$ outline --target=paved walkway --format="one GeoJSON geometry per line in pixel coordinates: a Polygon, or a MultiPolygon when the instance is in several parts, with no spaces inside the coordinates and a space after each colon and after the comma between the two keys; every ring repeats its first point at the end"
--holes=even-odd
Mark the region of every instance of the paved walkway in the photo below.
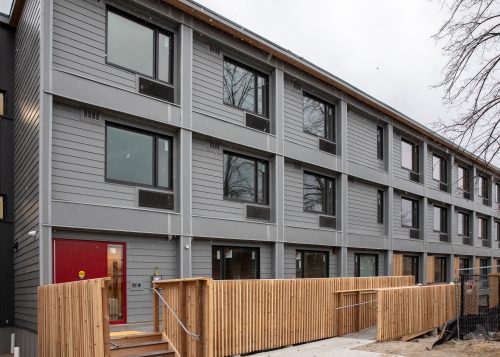
{"type": "Polygon", "coordinates": [[[271,351],[254,354],[251,357],[319,357],[324,356],[345,357],[370,357],[393,356],[398,356],[373,352],[353,350],[352,349],[357,347],[375,342],[375,337],[376,331],[374,327],[352,334],[299,345],[271,351]]]}

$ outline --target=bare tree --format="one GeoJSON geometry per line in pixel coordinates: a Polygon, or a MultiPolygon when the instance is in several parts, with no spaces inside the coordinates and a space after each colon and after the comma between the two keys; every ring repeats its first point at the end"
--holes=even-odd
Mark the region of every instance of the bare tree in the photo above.
{"type": "Polygon", "coordinates": [[[489,163],[498,155],[500,148],[499,138],[500,134],[500,90],[498,68],[500,60],[500,3],[496,0],[443,0],[443,5],[449,8],[450,15],[434,37],[437,41],[444,42],[443,51],[449,58],[444,71],[444,79],[436,86],[444,88],[445,93],[443,99],[444,103],[457,108],[460,113],[458,117],[448,122],[441,120],[435,124],[435,128],[441,133],[457,144],[466,148],[489,163]]]}

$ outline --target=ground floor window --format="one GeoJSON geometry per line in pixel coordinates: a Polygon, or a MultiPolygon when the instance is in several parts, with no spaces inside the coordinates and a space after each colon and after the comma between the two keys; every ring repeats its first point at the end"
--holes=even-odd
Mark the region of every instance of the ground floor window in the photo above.
{"type": "Polygon", "coordinates": [[[470,270],[468,270],[470,267],[470,262],[469,258],[459,258],[459,274],[465,275],[470,274],[470,270]]]}
{"type": "Polygon", "coordinates": [[[489,266],[488,262],[488,258],[481,258],[480,261],[480,272],[482,279],[486,279],[488,275],[489,268],[487,267],[489,266]]]}
{"type": "Polygon", "coordinates": [[[215,246],[212,249],[212,278],[217,280],[248,279],[259,279],[259,248],[239,247],[215,246]]]}
{"type": "Polygon", "coordinates": [[[410,275],[415,277],[415,282],[418,283],[419,281],[419,257],[417,256],[405,256],[407,255],[403,256],[403,275],[410,275]]]}
{"type": "Polygon", "coordinates": [[[369,277],[378,275],[378,255],[374,254],[356,253],[355,256],[355,277],[369,277]]]}
{"type": "Polygon", "coordinates": [[[312,251],[296,250],[296,278],[324,278],[328,277],[328,269],[329,263],[328,256],[328,252],[312,251]]]}
{"type": "Polygon", "coordinates": [[[444,257],[435,257],[435,277],[434,282],[437,283],[442,282],[446,282],[447,278],[446,267],[446,258],[444,257]]]}

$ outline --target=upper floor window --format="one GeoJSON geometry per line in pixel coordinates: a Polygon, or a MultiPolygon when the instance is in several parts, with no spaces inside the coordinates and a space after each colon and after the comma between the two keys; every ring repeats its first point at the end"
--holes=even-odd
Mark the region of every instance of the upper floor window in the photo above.
{"type": "Polygon", "coordinates": [[[459,235],[468,237],[470,232],[469,227],[469,214],[461,212],[458,212],[457,217],[458,215],[458,221],[457,234],[459,235]]]}
{"type": "Polygon", "coordinates": [[[500,203],[500,184],[498,183],[495,184],[496,190],[496,202],[499,203],[500,203]]]}
{"type": "Polygon", "coordinates": [[[225,198],[233,199],[261,204],[268,204],[268,184],[269,182],[268,161],[253,158],[233,153],[224,152],[223,173],[223,193],[225,198]]]}
{"type": "Polygon", "coordinates": [[[496,227],[496,240],[499,241],[500,241],[500,221],[496,221],[495,223],[496,227]]]}
{"type": "Polygon", "coordinates": [[[112,124],[107,124],[106,129],[106,179],[113,181],[171,189],[173,187],[172,182],[172,138],[135,129],[120,126],[112,124]]]}
{"type": "Polygon", "coordinates": [[[0,117],[5,115],[5,106],[6,108],[5,101],[5,92],[0,90],[0,117]]]}
{"type": "Polygon", "coordinates": [[[161,30],[153,26],[134,19],[130,16],[126,16],[121,15],[116,12],[108,10],[107,15],[107,62],[168,83],[172,83],[173,61],[173,35],[167,31],[161,30]]]}
{"type": "Polygon", "coordinates": [[[259,269],[260,257],[258,248],[238,247],[230,247],[214,246],[212,249],[212,278],[217,280],[220,279],[228,280],[235,279],[259,279],[259,269]]]}
{"type": "Polygon", "coordinates": [[[304,210],[307,211],[322,213],[329,215],[335,215],[335,179],[314,174],[304,172],[304,201],[304,210]]]}
{"type": "Polygon", "coordinates": [[[246,111],[251,112],[264,117],[268,117],[268,76],[261,73],[251,68],[232,60],[225,58],[223,66],[223,100],[224,104],[230,105],[246,111]]]}
{"type": "Polygon", "coordinates": [[[485,240],[488,239],[488,234],[487,219],[485,218],[479,217],[478,220],[478,238],[481,239],[485,240]]]}
{"type": "Polygon", "coordinates": [[[379,223],[383,223],[384,221],[384,191],[382,190],[378,190],[377,193],[377,222],[379,223]]]}
{"type": "Polygon", "coordinates": [[[445,207],[433,206],[433,213],[434,221],[433,230],[439,232],[443,233],[447,233],[447,210],[445,207]]]}
{"type": "Polygon", "coordinates": [[[482,176],[478,176],[477,180],[478,186],[478,196],[484,198],[488,198],[488,180],[486,177],[482,176]]]}
{"type": "Polygon", "coordinates": [[[323,101],[305,93],[304,92],[303,99],[304,131],[311,134],[324,138],[335,143],[335,107],[323,101]]]}
{"type": "Polygon", "coordinates": [[[355,253],[355,277],[370,277],[378,275],[378,254],[369,254],[355,253]]]}
{"type": "Polygon", "coordinates": [[[419,228],[419,202],[416,200],[406,198],[402,198],[401,222],[402,226],[413,228],[419,228]]]}
{"type": "Polygon", "coordinates": [[[458,166],[458,178],[457,183],[458,189],[464,193],[469,193],[469,189],[470,185],[469,180],[469,171],[468,169],[461,166],[458,166]]]}
{"type": "Polygon", "coordinates": [[[432,171],[433,179],[444,183],[448,182],[447,181],[447,169],[446,160],[440,156],[433,154],[432,158],[433,162],[433,173],[432,171]]]}
{"type": "Polygon", "coordinates": [[[384,128],[380,126],[377,126],[377,157],[379,160],[383,160],[384,158],[384,128]]]}
{"type": "Polygon", "coordinates": [[[328,267],[329,263],[328,258],[328,252],[314,251],[310,251],[296,250],[296,278],[325,278],[329,276],[328,271],[328,267]]]}
{"type": "Polygon", "coordinates": [[[401,155],[402,161],[402,167],[411,171],[415,172],[419,172],[419,167],[418,160],[419,162],[418,147],[419,146],[404,139],[400,142],[402,143],[401,155]]]}

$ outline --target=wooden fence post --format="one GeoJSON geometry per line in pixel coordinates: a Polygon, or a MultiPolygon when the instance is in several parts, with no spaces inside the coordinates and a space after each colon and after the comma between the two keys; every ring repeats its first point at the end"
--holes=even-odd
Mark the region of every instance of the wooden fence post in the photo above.
{"type": "MultiPolygon", "coordinates": [[[[156,291],[158,290],[153,290],[153,312],[154,332],[160,332],[159,319],[159,298],[157,293],[156,291]]],[[[153,289],[154,289],[158,288],[157,287],[154,282],[153,285],[153,289]]]]}

